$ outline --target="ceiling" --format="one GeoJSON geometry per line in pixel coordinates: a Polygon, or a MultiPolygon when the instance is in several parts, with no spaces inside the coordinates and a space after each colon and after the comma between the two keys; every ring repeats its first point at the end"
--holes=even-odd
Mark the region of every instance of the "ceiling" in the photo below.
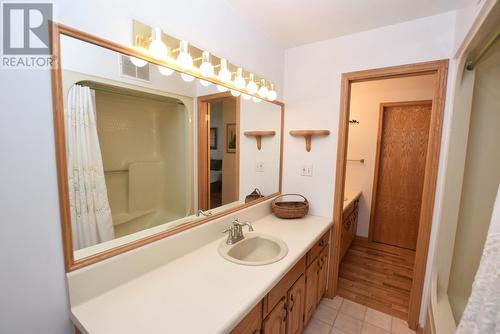
{"type": "Polygon", "coordinates": [[[286,48],[354,33],[424,17],[430,16],[465,7],[475,3],[479,0],[226,0],[226,2],[244,17],[248,19],[250,23],[276,43],[286,48]]]}

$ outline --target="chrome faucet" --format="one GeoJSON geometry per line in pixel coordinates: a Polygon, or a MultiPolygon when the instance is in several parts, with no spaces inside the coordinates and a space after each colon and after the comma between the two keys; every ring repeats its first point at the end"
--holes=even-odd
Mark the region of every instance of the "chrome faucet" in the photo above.
{"type": "Polygon", "coordinates": [[[232,221],[232,225],[223,230],[222,233],[228,233],[228,237],[226,243],[226,244],[230,245],[235,243],[243,239],[244,239],[243,230],[242,228],[245,226],[248,226],[250,232],[254,231],[253,226],[248,222],[240,222],[239,219],[236,219],[232,221]]]}
{"type": "Polygon", "coordinates": [[[213,215],[212,214],[212,212],[207,210],[208,211],[198,210],[197,214],[195,215],[198,216],[202,215],[206,217],[213,215]]]}

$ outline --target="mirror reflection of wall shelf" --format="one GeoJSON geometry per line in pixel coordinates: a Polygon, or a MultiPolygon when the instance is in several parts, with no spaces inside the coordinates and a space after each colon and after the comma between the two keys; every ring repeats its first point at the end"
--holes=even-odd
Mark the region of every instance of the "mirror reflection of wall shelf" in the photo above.
{"type": "MultiPolygon", "coordinates": [[[[259,76],[245,70],[241,67],[230,63],[224,58],[217,57],[204,50],[194,47],[187,42],[166,34],[159,28],[154,28],[133,19],[133,48],[149,61],[157,64],[159,72],[166,76],[170,75],[175,71],[182,72],[182,78],[188,82],[197,77],[203,86],[217,85],[220,92],[230,91],[232,95],[236,97],[241,96],[247,99],[254,97],[253,101],[257,103],[262,99],[272,101],[278,99],[274,84],[259,76]]],[[[137,66],[145,66],[147,62],[132,56],[131,61],[137,66]]]]}
{"type": "Polygon", "coordinates": [[[291,130],[289,135],[296,136],[304,136],[305,140],[306,147],[306,151],[309,152],[311,151],[311,146],[312,136],[327,136],[331,133],[330,132],[329,130],[291,130]]]}
{"type": "Polygon", "coordinates": [[[258,150],[261,150],[262,142],[262,137],[270,137],[275,136],[276,132],[274,131],[245,131],[244,134],[245,136],[250,137],[255,137],[258,150]]]}

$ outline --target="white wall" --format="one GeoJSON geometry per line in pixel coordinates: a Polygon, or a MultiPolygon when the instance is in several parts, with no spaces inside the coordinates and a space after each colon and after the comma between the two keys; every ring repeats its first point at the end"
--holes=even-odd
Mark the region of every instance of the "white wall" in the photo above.
{"type": "Polygon", "coordinates": [[[266,196],[279,191],[280,155],[281,131],[281,107],[275,104],[263,101],[259,103],[241,98],[240,101],[240,175],[245,177],[240,177],[240,200],[244,201],[245,197],[257,188],[266,196]],[[261,150],[258,150],[255,137],[248,137],[244,135],[244,131],[275,131],[275,135],[271,137],[263,137],[261,143],[261,150]],[[264,166],[264,171],[256,171],[256,166],[257,162],[262,162],[264,166]]]}
{"type": "MultiPolygon", "coordinates": [[[[63,262],[55,162],[50,75],[49,71],[27,70],[0,70],[0,151],[2,155],[0,166],[0,264],[2,268],[0,278],[0,333],[48,333],[52,334],[72,333],[69,317],[63,262]]],[[[201,0],[181,1],[116,1],[69,1],[57,0],[56,5],[56,20],[65,24],[122,44],[130,44],[133,17],[151,25],[158,25],[171,35],[188,40],[194,45],[224,56],[232,63],[239,64],[275,82],[278,90],[282,90],[283,66],[283,50],[269,42],[267,38],[255,30],[222,0],[208,1],[201,0]]]]}
{"type": "MultiPolygon", "coordinates": [[[[311,213],[331,217],[333,209],[333,196],[339,114],[341,73],[360,70],[440,59],[452,58],[455,47],[455,11],[442,14],[311,44],[287,50],[285,54],[285,98],[286,104],[285,133],[292,129],[329,129],[332,135],[322,138],[313,138],[312,149],[310,153],[305,152],[303,139],[286,135],[285,140],[284,192],[301,192],[311,201],[311,213]],[[313,177],[300,177],[300,167],[304,164],[313,164],[313,177]]],[[[440,209],[441,193],[445,150],[441,151],[434,217],[435,221],[440,209]]],[[[443,131],[443,138],[445,142],[448,135],[450,109],[448,99],[446,103],[443,131]]],[[[453,60],[450,64],[449,83],[453,82],[455,73],[453,60]]],[[[427,276],[423,292],[427,291],[429,279],[427,276]]],[[[426,306],[425,295],[422,302],[426,306]]],[[[435,233],[436,223],[431,234],[435,233]]],[[[429,255],[432,257],[432,244],[429,255]]],[[[431,235],[432,242],[435,237],[431,235]]]]}
{"type": "Polygon", "coordinates": [[[347,159],[364,159],[364,163],[354,162],[347,162],[345,188],[354,191],[361,190],[362,194],[360,198],[357,231],[357,235],[368,237],[371,208],[372,192],[374,177],[380,109],[380,104],[386,102],[397,102],[427,100],[432,100],[432,96],[434,87],[435,75],[426,75],[353,83],[351,89],[350,114],[349,118],[358,120],[360,124],[350,124],[349,129],[347,159]]]}

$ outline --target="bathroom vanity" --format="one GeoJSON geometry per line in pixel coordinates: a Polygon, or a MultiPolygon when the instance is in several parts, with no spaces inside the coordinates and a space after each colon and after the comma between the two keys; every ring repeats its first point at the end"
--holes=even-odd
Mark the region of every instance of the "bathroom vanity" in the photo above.
{"type": "Polygon", "coordinates": [[[340,250],[341,250],[340,257],[340,261],[343,258],[355,237],[356,236],[358,215],[359,203],[359,198],[361,195],[361,191],[354,191],[346,190],[344,196],[344,202],[342,218],[341,243],[340,250]]]}
{"type": "Polygon", "coordinates": [[[220,256],[217,248],[227,239],[221,232],[236,216],[222,218],[138,249],[106,260],[68,274],[72,320],[82,333],[104,334],[121,333],[259,333],[299,333],[310,318],[326,289],[330,229],[332,224],[330,219],[310,215],[297,220],[282,220],[271,215],[269,201],[265,201],[241,212],[236,217],[251,221],[256,232],[276,237],[284,241],[289,249],[287,255],[278,262],[260,266],[250,266],[233,263],[220,256]]]}

